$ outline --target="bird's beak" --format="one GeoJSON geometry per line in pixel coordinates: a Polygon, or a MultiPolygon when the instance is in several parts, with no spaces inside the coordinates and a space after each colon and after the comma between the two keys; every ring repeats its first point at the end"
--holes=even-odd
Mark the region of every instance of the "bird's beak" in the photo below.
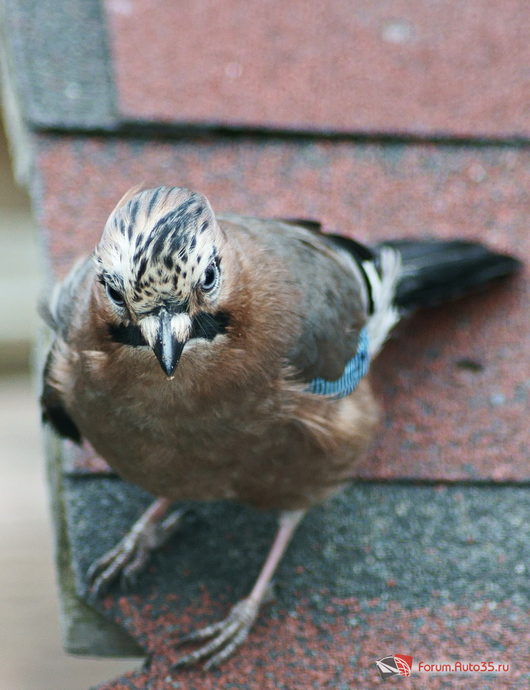
{"type": "Polygon", "coordinates": [[[165,310],[161,310],[158,319],[158,329],[155,342],[152,348],[164,372],[168,378],[172,378],[177,366],[187,339],[179,340],[176,336],[172,324],[172,315],[165,310]]]}

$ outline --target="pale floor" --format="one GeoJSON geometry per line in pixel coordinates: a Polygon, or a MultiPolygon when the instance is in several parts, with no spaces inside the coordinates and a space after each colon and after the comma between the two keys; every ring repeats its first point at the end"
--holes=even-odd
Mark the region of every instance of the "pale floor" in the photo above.
{"type": "Polygon", "coordinates": [[[66,655],[62,650],[59,631],[55,574],[52,558],[52,540],[37,408],[32,385],[28,375],[13,375],[0,378],[0,470],[2,478],[0,484],[0,689],[5,690],[86,690],[97,683],[109,680],[140,665],[138,660],[109,660],[78,658],[66,655]]]}

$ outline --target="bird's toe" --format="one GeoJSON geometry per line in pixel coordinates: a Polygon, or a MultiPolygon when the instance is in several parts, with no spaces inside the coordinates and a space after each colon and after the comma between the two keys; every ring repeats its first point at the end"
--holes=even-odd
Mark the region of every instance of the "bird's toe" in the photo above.
{"type": "Polygon", "coordinates": [[[201,661],[205,661],[204,668],[209,669],[216,667],[231,655],[245,640],[257,616],[259,604],[248,598],[241,601],[233,607],[228,616],[223,621],[204,627],[185,636],[178,641],[177,646],[203,640],[210,640],[194,651],[180,658],[172,665],[172,669],[177,669],[189,666],[201,661]]]}
{"type": "Polygon", "coordinates": [[[90,567],[87,573],[88,589],[91,598],[97,598],[103,594],[113,581],[117,578],[127,562],[130,555],[131,546],[126,537],[116,545],[116,546],[94,562],[90,567]]]}
{"type": "Polygon", "coordinates": [[[183,510],[177,510],[170,514],[165,520],[158,523],[151,522],[145,523],[137,522],[126,536],[114,547],[93,563],[87,572],[88,592],[91,598],[98,598],[115,580],[120,579],[123,588],[129,588],[135,585],[139,575],[144,569],[150,558],[152,552],[164,544],[179,526],[185,513],[183,510]]]}

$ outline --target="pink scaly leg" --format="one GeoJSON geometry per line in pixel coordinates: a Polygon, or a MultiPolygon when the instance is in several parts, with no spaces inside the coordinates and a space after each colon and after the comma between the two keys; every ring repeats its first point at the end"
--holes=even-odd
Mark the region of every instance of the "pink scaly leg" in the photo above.
{"type": "Polygon", "coordinates": [[[210,641],[189,654],[182,657],[171,667],[174,669],[191,665],[199,661],[206,660],[205,670],[218,665],[234,652],[237,648],[246,638],[255,620],[271,579],[299,523],[305,514],[304,510],[282,512],[279,521],[279,527],[269,553],[256,582],[250,594],[235,605],[224,620],[207,626],[189,634],[179,641],[178,646],[191,642],[212,638],[210,641]]]}
{"type": "Polygon", "coordinates": [[[115,579],[120,578],[126,583],[132,583],[138,574],[144,567],[148,561],[152,552],[164,544],[179,526],[186,511],[182,510],[177,510],[167,515],[172,503],[169,499],[159,498],[146,510],[120,542],[113,548],[92,564],[87,573],[90,594],[95,597],[99,596],[115,579]]]}

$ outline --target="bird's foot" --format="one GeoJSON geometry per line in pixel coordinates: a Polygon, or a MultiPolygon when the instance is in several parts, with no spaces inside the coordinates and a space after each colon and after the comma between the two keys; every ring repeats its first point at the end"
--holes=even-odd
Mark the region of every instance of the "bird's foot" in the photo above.
{"type": "Polygon", "coordinates": [[[87,573],[88,591],[92,598],[97,598],[109,587],[112,582],[119,578],[124,586],[129,586],[135,583],[138,575],[146,565],[153,551],[162,546],[179,527],[187,510],[176,510],[168,515],[165,519],[158,521],[149,520],[142,516],[120,542],[91,565],[87,573]]]}
{"type": "Polygon", "coordinates": [[[259,610],[259,602],[249,597],[237,603],[231,610],[228,616],[223,620],[200,629],[181,638],[177,643],[178,647],[187,643],[205,640],[210,640],[195,651],[180,658],[173,664],[172,669],[176,669],[192,665],[200,661],[207,660],[203,667],[207,670],[217,666],[230,656],[245,640],[256,618],[259,610]]]}

